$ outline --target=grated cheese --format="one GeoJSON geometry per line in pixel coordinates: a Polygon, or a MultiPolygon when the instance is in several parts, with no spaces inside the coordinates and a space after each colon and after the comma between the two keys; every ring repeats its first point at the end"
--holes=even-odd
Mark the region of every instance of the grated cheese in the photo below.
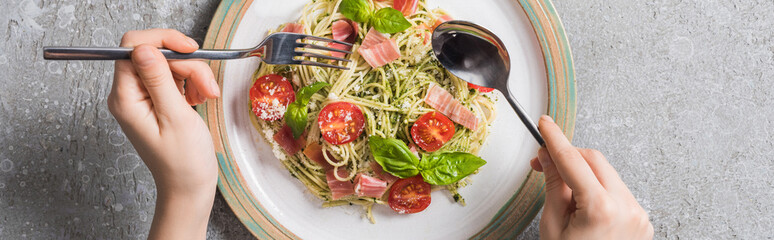
{"type": "Polygon", "coordinates": [[[268,126],[263,126],[263,134],[272,147],[272,151],[275,157],[280,160],[284,160],[287,158],[285,153],[282,150],[282,149],[276,141],[275,142],[272,136],[276,133],[270,129],[268,126]]]}
{"type": "Polygon", "coordinates": [[[272,144],[272,149],[273,153],[277,159],[281,160],[285,160],[287,158],[285,153],[283,151],[279,144],[272,144]]]}
{"type": "Polygon", "coordinates": [[[269,120],[274,120],[279,119],[283,116],[286,111],[287,107],[281,104],[277,99],[274,99],[268,104],[264,102],[254,101],[253,112],[256,113],[259,118],[269,120]]]}
{"type": "Polygon", "coordinates": [[[411,107],[411,103],[410,102],[406,100],[405,102],[404,100],[400,107],[404,109],[409,109],[407,108],[411,107]]]}

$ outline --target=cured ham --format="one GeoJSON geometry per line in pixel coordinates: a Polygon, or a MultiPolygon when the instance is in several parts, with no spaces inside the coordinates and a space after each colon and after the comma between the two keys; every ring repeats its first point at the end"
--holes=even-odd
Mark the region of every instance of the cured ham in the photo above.
{"type": "Polygon", "coordinates": [[[448,92],[446,90],[435,84],[431,84],[424,99],[427,104],[445,115],[455,122],[472,130],[476,130],[478,128],[479,120],[473,112],[465,107],[448,92]]]}
{"type": "Polygon", "coordinates": [[[442,23],[448,21],[453,20],[453,18],[447,15],[443,15],[436,19],[434,23],[434,24],[430,30],[434,29],[436,27],[442,23]]]}
{"type": "Polygon", "coordinates": [[[431,36],[431,30],[433,30],[429,28],[427,24],[423,23],[420,24],[416,26],[418,27],[415,28],[422,30],[426,30],[417,34],[423,37],[423,44],[427,44],[430,40],[431,36]]]}
{"type": "Polygon", "coordinates": [[[415,13],[417,9],[418,4],[418,0],[394,0],[393,4],[393,8],[394,8],[402,12],[404,16],[409,16],[415,13]]]}
{"type": "MultiPolygon", "coordinates": [[[[352,21],[348,19],[343,19],[332,23],[332,39],[350,43],[355,43],[359,32],[359,27],[357,23],[352,21]]],[[[353,47],[345,45],[331,42],[327,46],[334,48],[349,51],[353,47]]],[[[331,55],[335,57],[343,57],[347,54],[339,52],[331,52],[331,55]]]]}
{"type": "Polygon", "coordinates": [[[366,61],[370,65],[374,68],[377,68],[397,59],[401,57],[397,44],[394,39],[389,39],[386,35],[379,32],[372,28],[371,28],[366,35],[361,46],[357,50],[366,61]]]}
{"type": "MultiPolygon", "coordinates": [[[[322,146],[316,142],[312,142],[306,146],[303,152],[305,156],[306,156],[311,160],[315,162],[322,167],[326,170],[334,168],[325,158],[322,150],[322,146]]],[[[339,162],[329,153],[327,153],[329,159],[335,162],[339,162]]]]}
{"type": "Polygon", "coordinates": [[[345,177],[349,175],[346,169],[341,168],[336,172],[334,172],[334,169],[331,169],[326,172],[326,179],[329,187],[331,191],[332,200],[337,200],[343,197],[351,195],[355,193],[353,184],[349,181],[340,181],[333,175],[336,174],[340,177],[345,177]]]}
{"type": "Polygon", "coordinates": [[[355,22],[348,19],[343,19],[332,23],[332,35],[333,39],[350,43],[354,43],[356,41],[359,30],[359,25],[355,22]]]}
{"type": "Polygon", "coordinates": [[[446,15],[442,15],[434,21],[432,27],[425,23],[422,23],[418,25],[417,26],[418,29],[426,30],[426,32],[420,33],[424,35],[424,38],[423,43],[426,44],[429,42],[432,34],[431,33],[433,29],[442,23],[448,21],[453,20],[450,16],[446,15]]]}
{"type": "Polygon", "coordinates": [[[385,172],[381,166],[375,161],[371,161],[370,164],[372,169],[377,177],[391,184],[392,183],[398,180],[399,178],[389,173],[385,172]]]}
{"type": "Polygon", "coordinates": [[[384,193],[387,189],[387,182],[381,180],[361,173],[356,176],[355,183],[354,192],[360,197],[366,197],[381,198],[384,193]]]}
{"type": "Polygon", "coordinates": [[[287,23],[283,29],[282,28],[281,32],[286,32],[303,34],[304,32],[304,26],[303,24],[293,23],[287,23]]]}
{"type": "Polygon", "coordinates": [[[290,127],[285,124],[281,129],[274,134],[273,138],[289,155],[293,155],[301,150],[306,144],[306,138],[302,136],[298,139],[294,139],[292,131],[290,127]]]}
{"type": "Polygon", "coordinates": [[[373,28],[371,28],[367,33],[362,43],[361,48],[370,48],[378,44],[386,41],[390,39],[386,35],[379,32],[373,28]]]}

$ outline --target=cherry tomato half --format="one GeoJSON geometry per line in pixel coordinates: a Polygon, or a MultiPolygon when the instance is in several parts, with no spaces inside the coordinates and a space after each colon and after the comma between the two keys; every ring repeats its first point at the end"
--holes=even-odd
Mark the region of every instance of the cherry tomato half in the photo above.
{"type": "Polygon", "coordinates": [[[411,129],[411,134],[412,138],[417,145],[424,150],[430,152],[436,151],[452,138],[455,132],[455,128],[453,122],[448,118],[439,112],[435,111],[436,112],[430,112],[423,115],[415,122],[411,129]]]}
{"type": "Polygon", "coordinates": [[[291,102],[295,101],[295,93],[291,84],[286,78],[276,74],[268,74],[258,78],[250,89],[250,97],[252,106],[252,110],[255,115],[261,119],[268,121],[274,121],[283,117],[287,107],[291,102]]]}
{"type": "Polygon", "coordinates": [[[493,88],[489,88],[476,85],[469,83],[468,82],[468,87],[474,89],[476,89],[481,92],[484,93],[492,92],[494,90],[493,88]]]}
{"type": "Polygon", "coordinates": [[[399,180],[394,183],[390,190],[388,198],[388,205],[395,211],[402,214],[421,212],[429,206],[431,202],[431,185],[425,182],[421,176],[421,174],[413,177],[399,180]]]}
{"type": "Polygon", "coordinates": [[[320,130],[324,139],[331,144],[338,145],[348,143],[353,141],[364,131],[365,121],[362,112],[356,105],[346,102],[335,102],[327,105],[321,110],[318,116],[318,122],[320,130]]]}

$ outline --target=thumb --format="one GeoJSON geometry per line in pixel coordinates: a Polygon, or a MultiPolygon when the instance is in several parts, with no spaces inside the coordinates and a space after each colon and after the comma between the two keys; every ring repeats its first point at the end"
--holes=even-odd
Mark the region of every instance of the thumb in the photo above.
{"type": "Polygon", "coordinates": [[[543,147],[538,150],[538,159],[545,175],[546,188],[545,203],[541,219],[540,228],[541,235],[544,235],[548,239],[558,239],[558,236],[567,225],[570,204],[571,204],[572,191],[562,179],[549,153],[546,148],[543,147]]]}
{"type": "Polygon", "coordinates": [[[137,73],[141,79],[143,85],[150,96],[157,114],[160,116],[167,116],[174,115],[175,110],[180,108],[180,106],[187,106],[175,83],[169,66],[164,56],[157,48],[150,45],[143,44],[134,48],[132,55],[132,61],[137,73]]]}

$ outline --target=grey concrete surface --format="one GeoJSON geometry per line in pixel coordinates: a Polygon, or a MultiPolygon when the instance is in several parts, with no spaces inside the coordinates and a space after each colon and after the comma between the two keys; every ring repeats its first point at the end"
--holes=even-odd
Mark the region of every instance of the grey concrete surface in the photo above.
{"type": "MultiPolygon", "coordinates": [[[[555,0],[556,9],[562,18],[574,52],[578,90],[578,118],[574,142],[577,146],[600,149],[605,154],[650,216],[658,239],[771,239],[774,235],[774,137],[774,0],[704,0],[588,1],[555,0]]],[[[112,80],[112,64],[107,62],[47,62],[42,60],[41,48],[45,45],[116,45],[124,31],[156,27],[177,29],[201,41],[219,0],[137,1],[103,0],[0,0],[0,84],[0,239],[129,239],[146,238],[154,208],[155,189],[151,176],[107,110],[105,100],[112,80]]],[[[243,239],[251,237],[218,194],[207,231],[209,239],[243,239]]],[[[538,238],[538,217],[519,238],[530,239],[538,238]]]]}

